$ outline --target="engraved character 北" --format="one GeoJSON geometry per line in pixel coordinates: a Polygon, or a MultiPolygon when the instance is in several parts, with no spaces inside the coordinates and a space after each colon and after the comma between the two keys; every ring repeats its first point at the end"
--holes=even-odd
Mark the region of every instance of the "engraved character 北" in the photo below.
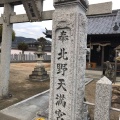
{"type": "Polygon", "coordinates": [[[62,58],[65,60],[68,60],[68,57],[65,57],[65,54],[67,54],[67,52],[65,52],[65,48],[63,48],[61,49],[60,47],[60,53],[57,54],[61,57],[58,57],[58,60],[62,58]]]}

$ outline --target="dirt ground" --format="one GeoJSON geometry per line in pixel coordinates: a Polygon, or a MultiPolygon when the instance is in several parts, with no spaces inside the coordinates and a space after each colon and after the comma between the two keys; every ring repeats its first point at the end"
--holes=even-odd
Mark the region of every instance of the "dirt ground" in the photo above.
{"type": "MultiPolygon", "coordinates": [[[[11,63],[10,68],[10,81],[9,79],[10,87],[9,85],[10,94],[12,94],[12,97],[3,99],[4,100],[0,100],[0,110],[5,108],[11,105],[27,98],[39,93],[48,89],[49,89],[49,86],[50,80],[42,82],[33,82],[29,81],[29,76],[32,72],[33,71],[35,66],[36,66],[36,63],[11,63]]],[[[85,96],[87,100],[88,101],[92,103],[96,102],[95,101],[95,92],[97,79],[94,79],[93,82],[92,82],[86,86],[85,91],[85,96]]],[[[112,102],[112,106],[120,109],[120,86],[113,85],[113,93],[112,102]]],[[[111,119],[109,120],[118,120],[118,116],[120,115],[120,112],[117,112],[111,111],[111,119]]],[[[89,111],[91,118],[91,120],[95,120],[93,118],[94,108],[93,106],[89,106],[89,111]]],[[[47,71],[50,71],[50,64],[48,63],[44,63],[44,65],[47,71]]]]}
{"type": "MultiPolygon", "coordinates": [[[[11,105],[27,98],[44,91],[48,89],[49,89],[49,80],[42,82],[33,82],[29,81],[29,76],[32,72],[33,71],[35,66],[36,66],[36,63],[11,63],[10,67],[10,71],[9,90],[11,95],[12,93],[12,97],[8,99],[9,98],[6,98],[2,100],[0,100],[0,110],[11,105]]],[[[50,69],[50,65],[49,63],[45,63],[44,65],[47,71],[48,70],[50,69]]]]}

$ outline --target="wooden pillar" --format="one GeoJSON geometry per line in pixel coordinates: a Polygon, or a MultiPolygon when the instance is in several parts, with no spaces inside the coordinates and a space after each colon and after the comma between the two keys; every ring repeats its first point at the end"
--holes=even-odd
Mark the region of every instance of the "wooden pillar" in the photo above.
{"type": "Polygon", "coordinates": [[[102,53],[101,64],[103,70],[104,57],[104,46],[102,46],[102,53]]]}
{"type": "Polygon", "coordinates": [[[117,73],[117,60],[116,57],[117,59],[117,54],[118,54],[117,50],[115,50],[115,74],[114,83],[116,81],[117,73]]]}
{"type": "Polygon", "coordinates": [[[4,8],[3,21],[3,25],[2,40],[1,55],[1,67],[0,71],[1,69],[0,76],[0,98],[4,97],[2,96],[7,96],[8,94],[9,79],[10,63],[11,46],[12,37],[12,33],[13,25],[9,23],[10,21],[10,17],[14,10],[14,6],[12,6],[9,4],[4,4],[4,8]]]}

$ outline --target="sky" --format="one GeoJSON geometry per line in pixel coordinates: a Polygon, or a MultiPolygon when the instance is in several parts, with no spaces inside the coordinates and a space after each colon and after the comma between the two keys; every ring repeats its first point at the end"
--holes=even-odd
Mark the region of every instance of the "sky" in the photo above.
{"type": "MultiPolygon", "coordinates": [[[[38,22],[31,22],[23,23],[15,24],[14,23],[13,28],[16,34],[16,36],[22,36],[28,38],[34,38],[36,39],[41,37],[45,37],[46,36],[42,33],[45,32],[45,28],[49,29],[47,30],[52,30],[52,20],[48,21],[38,22]]],[[[112,1],[113,5],[112,7],[113,11],[115,9],[120,9],[120,0],[89,0],[89,4],[93,4],[107,2],[112,1]]],[[[44,0],[44,4],[43,9],[44,11],[48,10],[52,10],[54,9],[53,4],[53,0],[44,0]]],[[[15,9],[16,14],[25,14],[25,11],[22,5],[18,5],[20,6],[16,6],[15,9]]],[[[0,8],[0,14],[3,14],[3,8],[0,8]]]]}

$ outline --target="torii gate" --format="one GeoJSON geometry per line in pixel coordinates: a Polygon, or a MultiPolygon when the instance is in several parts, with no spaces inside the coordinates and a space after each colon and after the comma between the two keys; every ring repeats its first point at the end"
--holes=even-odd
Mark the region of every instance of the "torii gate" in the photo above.
{"type": "Polygon", "coordinates": [[[49,11],[43,11],[43,0],[0,0],[0,7],[3,7],[4,5],[4,13],[0,18],[0,24],[4,25],[3,26],[2,41],[1,52],[1,56],[0,73],[0,98],[4,97],[2,96],[7,96],[9,92],[8,85],[9,87],[9,79],[10,63],[11,45],[12,38],[12,34],[13,24],[16,23],[20,23],[32,21],[37,21],[52,20],[52,16],[53,10],[49,11]],[[27,14],[24,14],[16,15],[14,11],[14,6],[17,5],[21,5],[19,4],[23,4],[23,5],[25,9],[27,14]]]}

